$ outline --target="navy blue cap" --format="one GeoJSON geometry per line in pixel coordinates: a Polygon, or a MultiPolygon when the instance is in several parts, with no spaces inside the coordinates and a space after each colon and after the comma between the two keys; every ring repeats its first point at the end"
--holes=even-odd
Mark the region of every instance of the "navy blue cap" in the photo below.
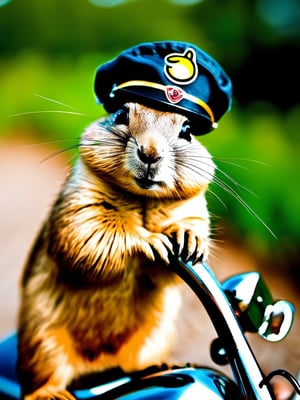
{"type": "Polygon", "coordinates": [[[192,131],[195,135],[206,134],[217,126],[217,122],[231,106],[232,88],[231,81],[220,65],[207,53],[192,44],[183,42],[168,41],[162,42],[143,43],[123,51],[114,59],[100,66],[97,70],[95,78],[95,91],[98,102],[102,103],[107,112],[111,113],[116,111],[126,102],[137,102],[160,110],[175,112],[185,115],[190,120],[192,131]]]}

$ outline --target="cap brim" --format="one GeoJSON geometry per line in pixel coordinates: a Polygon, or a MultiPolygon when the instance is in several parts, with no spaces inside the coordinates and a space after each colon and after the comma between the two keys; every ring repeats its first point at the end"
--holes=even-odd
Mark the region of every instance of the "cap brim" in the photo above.
{"type": "Polygon", "coordinates": [[[142,88],[136,87],[122,88],[114,92],[104,104],[106,110],[111,113],[116,111],[124,104],[128,102],[137,102],[162,111],[179,113],[187,117],[190,121],[192,133],[195,135],[202,135],[208,133],[214,129],[211,119],[201,107],[187,99],[183,99],[178,103],[170,103],[166,98],[164,93],[153,88],[147,87],[142,88]]]}

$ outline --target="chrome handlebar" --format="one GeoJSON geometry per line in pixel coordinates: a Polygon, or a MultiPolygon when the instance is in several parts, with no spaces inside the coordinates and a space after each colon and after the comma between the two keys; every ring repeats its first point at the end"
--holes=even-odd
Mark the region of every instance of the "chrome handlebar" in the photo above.
{"type": "MultiPolygon", "coordinates": [[[[294,309],[291,304],[282,300],[275,303],[260,276],[252,276],[245,274],[239,275],[234,279],[226,281],[223,288],[206,262],[199,262],[193,265],[174,258],[170,264],[170,268],[190,287],[203,304],[213,324],[222,345],[220,349],[230,364],[233,375],[240,390],[245,399],[256,400],[266,400],[275,399],[269,380],[263,374],[252,352],[244,333],[247,328],[241,325],[246,319],[246,325],[252,326],[252,330],[262,334],[265,339],[274,341],[277,333],[279,341],[286,335],[292,325],[294,309]],[[249,291],[244,293],[246,298],[239,298],[239,289],[246,279],[249,291]],[[273,306],[279,303],[281,307],[279,312],[277,306],[273,306]],[[272,305],[277,311],[272,314],[272,305]],[[254,284],[249,285],[250,279],[254,284]]],[[[295,390],[300,392],[300,385],[296,382],[294,386],[295,390]]]]}

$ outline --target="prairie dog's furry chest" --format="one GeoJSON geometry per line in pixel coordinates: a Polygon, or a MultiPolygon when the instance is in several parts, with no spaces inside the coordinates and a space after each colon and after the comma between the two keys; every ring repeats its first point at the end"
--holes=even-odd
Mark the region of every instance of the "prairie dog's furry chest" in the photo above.
{"type": "MultiPolygon", "coordinates": [[[[110,184],[94,176],[79,160],[61,193],[46,223],[39,241],[41,248],[36,248],[35,253],[41,252],[36,263],[28,264],[23,281],[24,291],[31,294],[23,302],[24,311],[29,300],[32,316],[37,312],[41,313],[40,303],[47,304],[47,309],[43,310],[41,315],[40,332],[50,331],[57,341],[64,340],[72,350],[73,358],[79,366],[81,357],[99,368],[118,364],[115,358],[123,346],[136,347],[138,341],[143,340],[137,332],[144,332],[142,336],[150,335],[156,324],[163,323],[160,319],[165,313],[166,303],[173,302],[173,313],[177,308],[178,298],[171,287],[178,283],[177,278],[160,262],[149,260],[146,254],[152,252],[148,237],[153,233],[159,233],[175,219],[174,208],[160,200],[148,199],[116,191],[110,184]],[[29,299],[34,291],[41,294],[37,297],[29,299]],[[52,326],[62,327],[53,330],[52,326]]],[[[126,361],[122,361],[124,368],[132,369],[130,358],[126,355],[126,361]]],[[[170,310],[168,318],[174,319],[170,310]]]]}
{"type": "Polygon", "coordinates": [[[163,232],[170,226],[184,220],[203,220],[207,229],[208,223],[208,214],[203,191],[184,201],[180,200],[149,198],[126,192],[107,181],[96,176],[79,160],[53,209],[49,219],[49,251],[60,267],[74,271],[78,269],[88,278],[97,279],[97,274],[101,275],[102,281],[111,275],[125,270],[130,258],[140,253],[147,254],[149,235],[163,232]]]}

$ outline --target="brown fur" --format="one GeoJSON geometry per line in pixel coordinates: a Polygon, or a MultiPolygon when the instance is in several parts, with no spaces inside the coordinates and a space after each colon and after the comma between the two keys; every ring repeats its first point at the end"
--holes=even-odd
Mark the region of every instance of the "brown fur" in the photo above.
{"type": "Polygon", "coordinates": [[[185,117],[177,114],[160,112],[137,104],[129,104],[129,125],[115,123],[115,116],[109,116],[94,123],[82,135],[79,158],[66,181],[38,237],[26,264],[22,281],[22,297],[19,315],[19,371],[22,390],[26,400],[53,398],[60,399],[73,397],[65,390],[73,379],[83,374],[119,366],[127,372],[165,361],[175,336],[174,323],[180,302],[177,277],[162,264],[168,262],[168,253],[173,252],[194,261],[208,254],[209,219],[204,194],[215,170],[209,154],[196,139],[179,137],[182,126],[186,121],[185,117]]]}

